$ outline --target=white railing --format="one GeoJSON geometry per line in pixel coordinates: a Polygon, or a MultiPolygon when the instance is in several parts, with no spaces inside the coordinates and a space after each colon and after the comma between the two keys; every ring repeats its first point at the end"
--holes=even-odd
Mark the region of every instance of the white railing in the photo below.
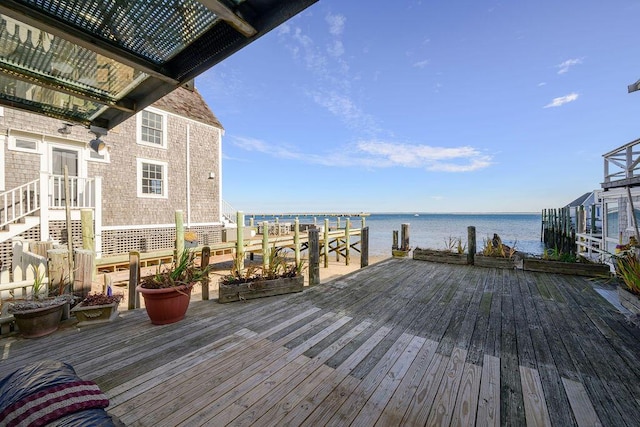
{"type": "Polygon", "coordinates": [[[36,211],[40,208],[39,183],[39,178],[30,182],[10,190],[4,192],[0,194],[0,227],[4,227],[8,224],[15,222],[28,215],[36,211]]]}
{"type": "MultiPolygon", "coordinates": [[[[84,178],[69,176],[70,207],[74,209],[83,208],[95,208],[96,204],[95,190],[96,192],[95,178],[84,178]]],[[[63,209],[66,207],[65,186],[64,177],[60,175],[52,175],[49,179],[49,208],[54,209],[63,209]]]]}
{"type": "Polygon", "coordinates": [[[227,220],[229,222],[235,224],[236,222],[236,218],[237,210],[232,207],[229,203],[224,200],[222,200],[221,205],[222,212],[221,213],[223,218],[227,220]]]}
{"type": "Polygon", "coordinates": [[[604,159],[604,182],[608,183],[619,180],[628,179],[640,176],[640,138],[603,155],[604,159]]]}

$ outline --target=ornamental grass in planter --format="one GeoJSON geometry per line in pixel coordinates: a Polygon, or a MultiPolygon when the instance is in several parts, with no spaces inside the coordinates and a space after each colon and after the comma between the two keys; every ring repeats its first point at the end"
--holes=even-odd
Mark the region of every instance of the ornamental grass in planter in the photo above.
{"type": "Polygon", "coordinates": [[[273,296],[302,291],[304,284],[304,262],[296,263],[287,261],[287,257],[275,250],[272,250],[269,257],[267,269],[254,266],[250,266],[245,269],[240,268],[238,260],[234,261],[230,274],[221,278],[219,285],[219,302],[224,303],[273,296]]]}
{"type": "Polygon", "coordinates": [[[62,318],[65,307],[72,302],[73,296],[64,294],[64,290],[66,285],[62,284],[58,290],[58,295],[48,292],[45,280],[45,273],[40,271],[35,265],[31,265],[34,272],[34,279],[30,295],[27,299],[19,300],[9,303],[8,313],[13,315],[16,324],[22,336],[26,338],[36,338],[48,335],[56,331],[62,318]]]}
{"type": "Polygon", "coordinates": [[[465,253],[466,249],[466,244],[463,243],[461,238],[457,238],[449,237],[445,242],[445,250],[429,249],[425,249],[417,247],[413,250],[413,259],[416,260],[455,264],[468,264],[468,255],[465,253]]]}
{"type": "Polygon", "coordinates": [[[620,303],[634,314],[640,314],[640,261],[635,253],[630,252],[616,258],[616,274],[623,282],[625,286],[618,286],[618,292],[620,303]]]}
{"type": "Polygon", "coordinates": [[[143,296],[147,313],[152,323],[158,325],[173,323],[183,319],[185,315],[190,301],[190,297],[193,286],[207,277],[210,270],[209,266],[202,268],[196,264],[196,253],[185,247],[182,253],[177,256],[169,267],[160,266],[154,275],[143,278],[136,289],[143,296]]]}
{"type": "Polygon", "coordinates": [[[523,269],[528,271],[554,273],[584,276],[589,277],[597,277],[601,278],[610,276],[610,269],[608,265],[602,263],[594,262],[583,257],[578,257],[574,254],[562,252],[556,248],[554,249],[548,249],[543,252],[542,258],[538,258],[528,257],[523,260],[523,269]]]}
{"type": "Polygon", "coordinates": [[[78,320],[77,326],[83,326],[110,322],[118,317],[118,305],[123,295],[109,295],[102,293],[90,294],[82,301],[71,310],[78,320]]]}
{"type": "Polygon", "coordinates": [[[515,249],[516,244],[509,246],[503,243],[500,237],[495,233],[492,239],[488,238],[483,240],[483,247],[482,252],[475,255],[474,260],[474,265],[485,267],[501,268],[510,269],[515,268],[517,250],[515,249]]]}

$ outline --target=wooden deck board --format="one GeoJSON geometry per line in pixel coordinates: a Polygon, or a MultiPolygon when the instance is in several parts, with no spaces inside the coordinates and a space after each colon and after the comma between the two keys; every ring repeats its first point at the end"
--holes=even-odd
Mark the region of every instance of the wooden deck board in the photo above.
{"type": "Polygon", "coordinates": [[[32,361],[51,357],[71,364],[82,378],[96,381],[111,399],[110,413],[129,425],[149,426],[198,425],[376,425],[380,426],[440,424],[449,425],[633,425],[640,416],[640,364],[640,329],[626,321],[625,317],[593,290],[593,281],[577,277],[405,260],[389,260],[297,294],[223,305],[213,301],[193,301],[185,320],[172,325],[152,326],[143,310],[124,312],[111,324],[77,329],[68,321],[53,335],[32,341],[13,336],[0,339],[0,377],[32,361]]]}

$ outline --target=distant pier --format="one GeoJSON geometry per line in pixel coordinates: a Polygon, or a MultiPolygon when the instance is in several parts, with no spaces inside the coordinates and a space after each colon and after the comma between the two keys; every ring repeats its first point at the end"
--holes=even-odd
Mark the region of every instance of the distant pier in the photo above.
{"type": "Polygon", "coordinates": [[[370,213],[361,212],[355,213],[339,213],[333,212],[329,213],[325,212],[321,212],[313,213],[306,212],[304,213],[247,213],[246,216],[249,217],[289,217],[293,218],[298,217],[367,217],[371,215],[370,213]]]}

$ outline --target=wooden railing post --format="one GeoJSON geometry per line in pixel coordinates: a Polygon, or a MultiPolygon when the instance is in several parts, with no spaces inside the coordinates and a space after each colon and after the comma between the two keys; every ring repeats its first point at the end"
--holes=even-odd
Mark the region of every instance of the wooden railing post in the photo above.
{"type": "Polygon", "coordinates": [[[268,221],[263,221],[263,238],[262,243],[263,271],[267,271],[269,267],[270,250],[269,243],[268,225],[268,221]]]}
{"type": "Polygon", "coordinates": [[[92,250],[82,249],[75,250],[75,267],[74,282],[73,286],[74,290],[74,295],[84,298],[91,292],[93,274],[95,267],[95,255],[92,250]]]}
{"type": "Polygon", "coordinates": [[[175,213],[176,235],[175,248],[176,253],[175,254],[176,259],[180,259],[179,258],[184,250],[184,229],[183,210],[176,210],[175,213]]]}
{"type": "Polygon", "coordinates": [[[324,222],[324,239],[323,243],[324,263],[324,268],[328,268],[329,264],[329,219],[325,217],[324,222]]]}
{"type": "Polygon", "coordinates": [[[236,264],[240,270],[244,270],[244,213],[241,211],[237,211],[237,229],[236,252],[236,264]]]}
{"type": "Polygon", "coordinates": [[[360,242],[361,250],[361,268],[368,266],[369,250],[369,228],[364,226],[361,230],[360,242]]]}
{"type": "Polygon", "coordinates": [[[476,242],[476,228],[473,226],[468,226],[468,246],[467,263],[473,266],[474,262],[477,245],[476,242]]]}
{"type": "Polygon", "coordinates": [[[393,230],[392,246],[392,250],[397,250],[398,248],[398,230],[393,230]]]}
{"type": "Polygon", "coordinates": [[[299,220],[297,216],[294,221],[294,243],[295,265],[299,267],[301,258],[300,251],[300,243],[299,224],[299,220]]]}
{"type": "Polygon", "coordinates": [[[136,288],[140,282],[140,253],[136,251],[131,251],[129,255],[129,275],[128,298],[128,310],[134,309],[140,307],[139,295],[136,288]]]}
{"type": "MultiPolygon", "coordinates": [[[[202,248],[201,257],[201,268],[204,269],[208,267],[210,260],[210,246],[206,246],[202,248]]],[[[202,300],[209,300],[209,282],[210,284],[209,273],[203,279],[201,284],[202,288],[202,300]]]]}
{"type": "Polygon", "coordinates": [[[410,224],[406,223],[405,223],[401,225],[401,235],[402,243],[401,250],[406,251],[410,249],[409,225],[410,224]]]}
{"type": "Polygon", "coordinates": [[[311,286],[320,284],[319,263],[319,233],[317,228],[309,230],[308,234],[309,238],[309,285],[311,286]]]}
{"type": "Polygon", "coordinates": [[[345,265],[349,266],[350,262],[350,226],[351,226],[350,222],[350,218],[346,218],[345,233],[345,265]]]}

